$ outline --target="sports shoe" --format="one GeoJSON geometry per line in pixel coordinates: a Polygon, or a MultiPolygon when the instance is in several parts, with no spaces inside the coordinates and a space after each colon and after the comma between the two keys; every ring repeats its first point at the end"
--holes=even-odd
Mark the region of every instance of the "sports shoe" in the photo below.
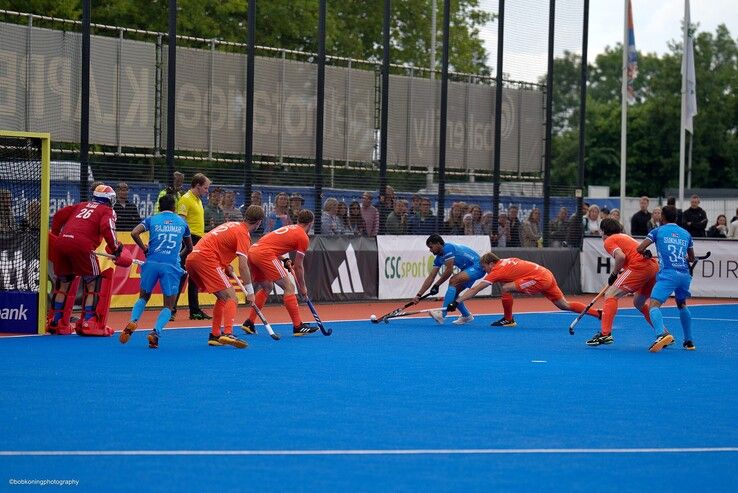
{"type": "Polygon", "coordinates": [[[208,340],[208,345],[213,346],[223,346],[223,343],[220,342],[220,336],[216,336],[210,332],[208,340]]]}
{"type": "Polygon", "coordinates": [[[198,311],[200,312],[196,312],[190,313],[190,320],[212,320],[212,317],[208,315],[204,312],[202,311],[198,311]]]}
{"type": "Polygon", "coordinates": [[[147,337],[149,344],[149,348],[154,349],[158,348],[158,344],[159,338],[155,330],[152,330],[147,336],[147,337]]]}
{"type": "Polygon", "coordinates": [[[508,320],[504,317],[490,324],[491,326],[500,327],[515,327],[517,324],[514,319],[508,320]]]}
{"type": "Polygon", "coordinates": [[[306,323],[302,323],[299,327],[293,327],[293,336],[299,337],[311,334],[318,330],[318,326],[312,326],[306,323]]]}
{"type": "Polygon", "coordinates": [[[126,344],[129,340],[132,334],[137,328],[137,323],[133,321],[129,321],[129,322],[120,334],[119,339],[121,344],[126,344]]]}
{"type": "Polygon", "coordinates": [[[692,340],[685,340],[683,344],[683,349],[692,351],[696,350],[696,348],[692,340]]]}
{"type": "Polygon", "coordinates": [[[600,331],[593,336],[590,340],[586,341],[586,344],[590,346],[596,346],[606,344],[613,344],[614,340],[611,334],[603,335],[600,331]]]}
{"type": "Polygon", "coordinates": [[[234,347],[240,349],[246,348],[248,346],[247,342],[236,337],[232,334],[223,334],[217,339],[221,344],[233,346],[234,347]]]}
{"type": "Polygon", "coordinates": [[[455,325],[463,325],[471,322],[475,319],[474,318],[472,314],[471,314],[467,316],[461,316],[452,322],[455,325]]]}
{"type": "Polygon", "coordinates": [[[656,338],[656,339],[649,349],[650,352],[658,352],[662,350],[666,346],[673,343],[674,339],[672,335],[668,332],[664,332],[656,338]]]}
{"type": "Polygon", "coordinates": [[[256,335],[257,333],[256,326],[255,328],[254,322],[248,319],[247,319],[242,323],[242,328],[247,334],[252,335],[256,335]]]}
{"type": "Polygon", "coordinates": [[[440,310],[434,310],[429,312],[429,314],[433,320],[439,324],[443,324],[444,323],[444,319],[443,310],[439,309],[440,310]]]}

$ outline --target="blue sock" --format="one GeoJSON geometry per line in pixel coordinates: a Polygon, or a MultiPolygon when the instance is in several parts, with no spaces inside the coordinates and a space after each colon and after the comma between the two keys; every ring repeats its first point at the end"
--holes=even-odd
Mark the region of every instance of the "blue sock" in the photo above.
{"type": "Polygon", "coordinates": [[[154,329],[157,335],[157,336],[161,336],[161,332],[165,325],[170,319],[171,315],[171,309],[164,307],[161,311],[156,320],[154,329]]]}
{"type": "Polygon", "coordinates": [[[94,317],[95,316],[94,307],[92,306],[85,306],[84,311],[85,311],[84,320],[88,320],[94,317]]]}
{"type": "Polygon", "coordinates": [[[660,308],[656,307],[651,307],[649,312],[654,329],[658,332],[659,331],[664,332],[667,330],[664,324],[663,320],[663,316],[660,308]]]}
{"type": "Polygon", "coordinates": [[[53,322],[57,322],[61,319],[63,315],[63,310],[64,304],[63,300],[62,302],[54,301],[53,304],[54,315],[53,318],[53,322]]]}
{"type": "Polygon", "coordinates": [[[692,336],[691,329],[692,321],[691,314],[687,306],[679,310],[680,319],[684,335],[685,342],[686,340],[693,341],[692,336]]]}
{"type": "Polygon", "coordinates": [[[134,304],[131,314],[131,320],[135,322],[139,320],[146,306],[146,302],[143,298],[139,298],[134,304]]]}
{"type": "Polygon", "coordinates": [[[469,311],[463,302],[458,305],[458,308],[462,316],[466,317],[470,315],[470,313],[469,311]]]}
{"type": "Polygon", "coordinates": [[[457,291],[455,287],[449,285],[443,300],[443,308],[444,316],[447,312],[446,308],[451,302],[455,300],[457,295],[457,291]]]}

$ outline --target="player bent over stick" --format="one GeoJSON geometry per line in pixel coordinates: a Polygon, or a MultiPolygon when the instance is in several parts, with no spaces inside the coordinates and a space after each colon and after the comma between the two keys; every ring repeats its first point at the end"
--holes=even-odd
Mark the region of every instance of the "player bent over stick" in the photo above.
{"type": "Polygon", "coordinates": [[[600,227],[603,233],[604,249],[616,260],[608,280],[610,287],[606,292],[600,332],[596,333],[586,344],[592,346],[613,343],[612,326],[618,307],[618,300],[629,294],[634,294],[634,307],[641,311],[647,322],[651,325],[651,321],[646,303],[651,294],[658,270],[658,265],[655,259],[645,258],[637,252],[638,242],[627,234],[623,234],[621,224],[616,220],[607,217],[602,222],[600,227]]]}
{"type": "MultiPolygon", "coordinates": [[[[587,308],[584,303],[567,301],[559,287],[551,271],[535,263],[517,258],[511,258],[501,259],[491,251],[483,255],[480,260],[482,268],[486,274],[479,283],[460,296],[456,302],[449,304],[449,311],[455,310],[458,305],[471,298],[491,284],[500,283],[502,292],[501,296],[504,313],[504,317],[500,320],[491,324],[493,326],[513,327],[517,325],[512,316],[513,300],[512,293],[516,292],[530,295],[537,294],[542,294],[561,310],[570,311],[581,313],[587,308]]],[[[600,314],[597,310],[591,309],[586,314],[598,318],[600,314]]]]}
{"type": "Polygon", "coordinates": [[[254,289],[247,256],[251,243],[250,234],[259,228],[264,217],[264,211],[261,206],[251,205],[244,212],[244,222],[227,222],[217,227],[204,235],[186,261],[186,268],[190,277],[201,291],[214,294],[217,299],[214,307],[211,332],[208,341],[209,346],[229,345],[239,348],[245,348],[247,343],[233,335],[233,325],[237,309],[237,296],[229,278],[232,273],[231,262],[238,257],[238,271],[245,288],[247,302],[254,303],[254,289]]]}
{"type": "Polygon", "coordinates": [[[71,334],[72,330],[70,319],[80,278],[84,281],[85,293],[82,318],[77,321],[74,329],[78,335],[91,336],[111,336],[114,331],[106,325],[112,291],[113,268],[100,272],[100,265],[94,252],[99,246],[103,237],[106,243],[106,252],[115,256],[115,264],[124,267],[131,266],[131,256],[116,239],[115,227],[116,215],[113,209],[117,196],[111,187],[101,184],[94,189],[92,200],[65,207],[57,211],[53,218],[49,240],[49,257],[53,264],[56,278],[52,294],[52,304],[49,311],[46,331],[53,334],[64,335],[71,334]]]}
{"type": "MultiPolygon", "coordinates": [[[[249,249],[249,264],[256,288],[255,306],[262,309],[275,282],[284,290],[283,303],[293,323],[293,336],[304,336],[315,332],[319,328],[302,322],[294,285],[290,279],[288,271],[292,270],[300,295],[307,299],[308,294],[304,276],[304,257],[309,245],[309,238],[307,234],[313,224],[314,216],[310,210],[304,209],[298,213],[297,224],[282,227],[267,234],[249,249]],[[297,252],[293,267],[288,254],[293,251],[297,252]]],[[[255,310],[251,309],[248,319],[243,322],[243,330],[249,334],[256,334],[254,322],[257,315],[255,310]]]]}
{"type": "Polygon", "coordinates": [[[684,335],[683,348],[687,350],[695,350],[691,330],[691,314],[685,302],[691,295],[689,290],[692,278],[687,260],[691,263],[695,261],[692,237],[687,231],[675,224],[677,216],[677,209],[673,206],[667,206],[662,209],[662,218],[665,224],[651,231],[637,248],[637,252],[641,254],[651,253],[646,250],[651,243],[655,243],[660,265],[655,285],[652,291],[649,311],[651,319],[655,328],[662,331],[650,348],[650,352],[657,352],[673,342],[673,338],[666,329],[660,307],[673,292],[675,296],[684,335]]]}
{"type": "MultiPolygon", "coordinates": [[[[449,285],[444,298],[442,310],[428,312],[437,323],[442,324],[447,311],[447,306],[456,299],[458,292],[470,287],[485,274],[481,268],[479,254],[465,245],[446,243],[439,234],[431,234],[426,241],[426,245],[435,258],[432,270],[427,277],[413,300],[414,305],[418,303],[425,292],[430,287],[430,295],[437,294],[441,285],[448,279],[449,285]],[[437,282],[431,286],[442,266],[444,271],[437,282]],[[453,275],[454,266],[461,271],[453,275]]],[[[458,325],[463,325],[475,319],[463,303],[457,303],[461,316],[452,323],[458,325]]]]}
{"type": "Polygon", "coordinates": [[[119,341],[123,344],[127,343],[134,331],[158,280],[164,299],[164,306],[156,320],[154,328],[147,336],[150,349],[158,348],[158,343],[165,325],[170,319],[179,291],[180,279],[185,274],[180,265],[180,256],[186,256],[191,252],[193,247],[190,230],[185,220],[174,212],[177,200],[173,194],[165,194],[158,200],[158,208],[161,212],[145,219],[132,230],[131,237],[148,258],[141,268],[140,295],[133,307],[130,320],[119,336],[119,341]],[[139,235],[149,230],[149,242],[148,246],[143,243],[139,235]],[[182,242],[185,246],[182,250],[182,242]]]}

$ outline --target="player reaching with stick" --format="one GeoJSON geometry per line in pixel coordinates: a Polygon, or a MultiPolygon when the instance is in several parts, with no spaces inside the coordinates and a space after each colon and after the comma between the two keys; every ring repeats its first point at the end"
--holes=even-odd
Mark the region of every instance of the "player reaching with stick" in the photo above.
{"type": "MultiPolygon", "coordinates": [[[[483,255],[480,260],[482,269],[486,274],[479,283],[460,296],[457,301],[449,305],[449,310],[453,311],[459,305],[490,285],[496,283],[500,283],[502,294],[501,298],[504,314],[503,318],[490,325],[494,326],[513,327],[517,325],[513,317],[513,298],[512,293],[523,293],[529,295],[542,294],[561,310],[570,311],[581,313],[586,309],[586,304],[579,302],[569,302],[564,296],[551,271],[536,263],[516,258],[510,258],[500,259],[495,253],[489,252],[483,255]]],[[[590,309],[587,314],[600,319],[599,310],[590,309]]]]}
{"type": "MultiPolygon", "coordinates": [[[[442,324],[447,311],[447,306],[456,299],[459,292],[472,286],[474,282],[483,277],[484,273],[480,265],[480,259],[478,253],[465,245],[446,243],[439,234],[431,234],[426,241],[426,245],[435,257],[433,267],[413,300],[414,304],[418,303],[425,292],[430,288],[430,294],[434,295],[438,293],[441,285],[448,279],[449,283],[443,302],[443,309],[430,312],[428,313],[437,323],[442,324]],[[444,270],[437,282],[433,283],[442,266],[444,270]],[[453,268],[457,267],[460,271],[454,275],[453,268]]],[[[458,325],[467,324],[475,319],[463,303],[457,303],[461,316],[452,323],[458,325]]]]}
{"type": "Polygon", "coordinates": [[[214,294],[217,299],[213,313],[212,328],[207,344],[213,346],[231,345],[237,348],[245,348],[247,343],[233,335],[233,325],[237,309],[238,300],[230,279],[232,272],[231,262],[238,257],[238,271],[245,288],[247,302],[254,303],[254,289],[247,256],[251,243],[250,234],[260,226],[264,216],[264,208],[251,204],[244,213],[244,222],[227,222],[215,228],[204,235],[186,261],[186,268],[190,277],[201,291],[214,294]]]}
{"type": "Polygon", "coordinates": [[[615,260],[608,282],[611,286],[606,292],[600,332],[596,333],[586,344],[592,346],[613,343],[612,332],[612,326],[618,307],[618,300],[629,294],[634,294],[634,307],[642,312],[647,322],[651,324],[648,308],[645,303],[650,296],[658,271],[658,264],[655,259],[645,258],[637,252],[638,242],[626,234],[622,234],[622,227],[618,221],[610,218],[602,219],[600,227],[603,234],[604,248],[615,260]]]}
{"type": "Polygon", "coordinates": [[[673,342],[673,337],[666,329],[660,307],[674,292],[684,335],[683,349],[695,350],[691,330],[691,314],[686,304],[686,300],[691,296],[689,289],[692,279],[688,262],[695,262],[692,237],[686,230],[676,225],[677,211],[675,206],[668,205],[662,209],[662,218],[665,224],[651,231],[637,248],[637,252],[649,258],[651,253],[646,250],[651,243],[655,243],[660,266],[655,285],[651,293],[649,313],[654,327],[662,331],[650,348],[650,352],[657,352],[673,342]]]}
{"type": "Polygon", "coordinates": [[[133,307],[130,320],[119,336],[119,341],[123,344],[127,343],[134,331],[156,284],[158,281],[164,298],[164,306],[157,317],[154,328],[147,336],[150,349],[158,348],[158,342],[165,324],[169,321],[179,292],[180,281],[185,272],[180,266],[181,257],[185,257],[192,251],[193,247],[190,230],[185,220],[175,213],[176,199],[175,194],[167,193],[158,200],[158,208],[161,212],[145,219],[132,230],[131,235],[134,241],[146,256],[146,261],[141,268],[140,295],[133,307]],[[139,236],[148,230],[149,234],[149,242],[146,246],[139,236]]]}
{"type": "MultiPolygon", "coordinates": [[[[297,224],[282,227],[267,234],[249,249],[249,264],[256,288],[255,305],[262,309],[275,283],[284,290],[283,303],[293,323],[293,336],[304,336],[315,332],[319,328],[302,322],[294,285],[289,276],[289,271],[293,272],[299,294],[307,299],[308,294],[304,276],[304,257],[309,245],[309,238],[307,234],[313,224],[314,216],[310,210],[304,209],[297,214],[297,224]],[[296,252],[294,266],[290,260],[289,252],[296,252]]],[[[257,313],[252,309],[247,320],[243,324],[243,330],[249,334],[256,334],[254,323],[257,313]]]]}
{"type": "Polygon", "coordinates": [[[117,240],[115,228],[116,215],[113,209],[117,196],[110,186],[100,184],[94,189],[92,200],[65,207],[57,211],[53,218],[49,240],[49,256],[54,266],[55,280],[47,325],[47,332],[60,335],[71,334],[71,314],[80,280],[84,282],[85,294],[83,305],[83,316],[77,322],[74,329],[80,336],[111,336],[114,331],[106,325],[112,291],[113,268],[101,272],[95,251],[103,238],[106,243],[106,252],[115,256],[115,264],[124,267],[131,266],[131,256],[117,240]]]}

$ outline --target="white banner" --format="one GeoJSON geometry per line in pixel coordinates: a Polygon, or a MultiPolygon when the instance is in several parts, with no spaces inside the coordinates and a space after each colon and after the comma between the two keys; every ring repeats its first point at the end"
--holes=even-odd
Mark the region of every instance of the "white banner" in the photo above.
{"type": "MultiPolygon", "coordinates": [[[[424,280],[432,270],[434,258],[426,245],[427,236],[393,236],[377,236],[379,269],[379,299],[411,299],[416,295],[424,280]]],[[[445,242],[466,245],[481,255],[489,251],[491,247],[489,237],[485,236],[443,236],[445,242]]],[[[447,283],[443,284],[439,292],[439,298],[445,294],[447,283]]]]}
{"type": "MultiPolygon", "coordinates": [[[[701,240],[697,239],[694,248],[697,257],[711,252],[709,259],[699,261],[693,273],[693,279],[690,291],[694,297],[719,297],[738,298],[738,241],[726,240],[701,240]]],[[[585,238],[582,254],[580,255],[582,291],[586,293],[597,293],[607,281],[614,259],[604,251],[603,241],[599,238],[585,238]]],[[[655,252],[653,245],[650,249],[655,252]]]]}

